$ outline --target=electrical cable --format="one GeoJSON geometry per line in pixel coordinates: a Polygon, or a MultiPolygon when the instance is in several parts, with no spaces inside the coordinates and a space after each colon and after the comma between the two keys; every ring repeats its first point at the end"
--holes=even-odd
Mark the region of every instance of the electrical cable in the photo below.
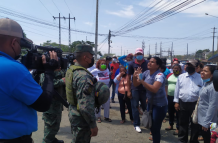
{"type": "Polygon", "coordinates": [[[41,1],[42,0],[39,0],[44,7],[50,14],[52,16],[51,12],[49,11],[41,1]]]}
{"type": "Polygon", "coordinates": [[[52,0],[53,3],[60,13],[61,13],[61,12],[57,6],[56,5],[54,1],[52,0]]]}

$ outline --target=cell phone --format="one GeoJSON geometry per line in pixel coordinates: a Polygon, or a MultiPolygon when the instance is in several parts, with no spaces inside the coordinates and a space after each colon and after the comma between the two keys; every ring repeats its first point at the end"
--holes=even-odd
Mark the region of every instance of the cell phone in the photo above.
{"type": "Polygon", "coordinates": [[[142,73],[139,74],[139,79],[142,80],[142,73]]]}

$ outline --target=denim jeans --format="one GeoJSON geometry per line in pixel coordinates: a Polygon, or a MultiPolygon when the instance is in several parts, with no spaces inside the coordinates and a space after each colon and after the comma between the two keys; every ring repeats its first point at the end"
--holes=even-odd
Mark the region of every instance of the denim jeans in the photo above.
{"type": "Polygon", "coordinates": [[[141,102],[141,106],[144,112],[145,109],[146,111],[146,91],[144,90],[132,90],[132,96],[131,100],[132,112],[134,123],[134,127],[139,126],[140,126],[140,121],[138,108],[139,106],[139,101],[141,102]]]}
{"type": "Polygon", "coordinates": [[[115,84],[113,79],[110,79],[109,88],[112,86],[112,95],[111,100],[114,100],[116,87],[116,84],[115,84]]]}
{"type": "MultiPolygon", "coordinates": [[[[168,106],[167,105],[165,106],[159,106],[153,105],[152,116],[152,126],[150,130],[151,130],[153,139],[153,143],[160,143],[161,136],[160,133],[161,128],[163,119],[165,118],[168,106]]],[[[150,107],[150,103],[148,103],[148,106],[147,111],[149,111],[150,107]]]]}

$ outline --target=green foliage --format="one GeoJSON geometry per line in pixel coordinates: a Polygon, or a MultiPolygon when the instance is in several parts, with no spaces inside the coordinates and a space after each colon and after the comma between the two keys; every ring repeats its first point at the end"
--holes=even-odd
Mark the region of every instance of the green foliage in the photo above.
{"type": "MultiPolygon", "coordinates": [[[[73,53],[75,51],[75,47],[79,44],[84,44],[91,45],[93,47],[96,45],[92,42],[88,41],[82,41],[84,40],[80,41],[74,41],[70,46],[70,47],[67,45],[65,45],[61,44],[61,48],[63,52],[68,52],[73,53]]],[[[59,48],[59,44],[55,42],[50,41],[52,40],[48,40],[41,45],[43,46],[51,46],[59,48]]],[[[100,51],[98,53],[102,55],[100,51]]]]}

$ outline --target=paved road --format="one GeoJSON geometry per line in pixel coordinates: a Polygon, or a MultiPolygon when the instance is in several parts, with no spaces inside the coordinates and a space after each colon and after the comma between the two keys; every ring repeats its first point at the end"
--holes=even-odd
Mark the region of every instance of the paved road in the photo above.
{"type": "MultiPolygon", "coordinates": [[[[91,141],[91,143],[152,143],[152,142],[148,140],[149,134],[149,130],[146,129],[142,127],[142,133],[138,133],[134,130],[133,126],[130,121],[129,116],[129,115],[126,116],[127,122],[123,124],[120,124],[121,117],[120,116],[118,99],[117,98],[115,99],[116,103],[111,103],[110,116],[112,120],[112,122],[107,122],[103,121],[102,123],[98,123],[99,132],[97,137],[93,137],[91,141]]],[[[72,140],[71,134],[70,125],[68,117],[68,112],[66,108],[65,108],[63,112],[61,125],[57,138],[65,141],[65,143],[71,143],[71,138],[72,140]]],[[[168,126],[168,122],[164,123],[163,123],[161,131],[162,139],[161,143],[175,143],[178,141],[176,136],[172,135],[174,131],[165,131],[164,129],[168,126]]],[[[42,119],[42,113],[38,113],[38,131],[33,133],[33,138],[35,143],[41,143],[43,137],[44,123],[42,119]]],[[[102,110],[102,117],[104,112],[102,110]]]]}

